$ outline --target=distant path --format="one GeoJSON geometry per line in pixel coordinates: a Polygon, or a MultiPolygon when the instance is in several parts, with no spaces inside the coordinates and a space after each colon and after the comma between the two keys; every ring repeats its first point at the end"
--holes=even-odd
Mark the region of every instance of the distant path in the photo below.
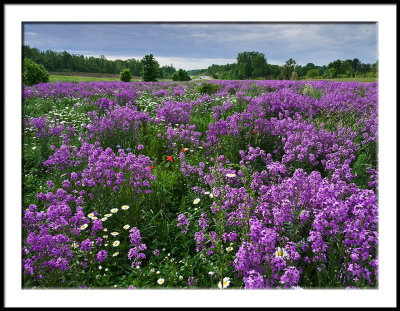
{"type": "MultiPolygon", "coordinates": [[[[194,81],[197,80],[212,80],[214,79],[210,76],[200,76],[196,79],[191,79],[194,81]]],[[[192,76],[190,77],[192,78],[192,76]]]]}

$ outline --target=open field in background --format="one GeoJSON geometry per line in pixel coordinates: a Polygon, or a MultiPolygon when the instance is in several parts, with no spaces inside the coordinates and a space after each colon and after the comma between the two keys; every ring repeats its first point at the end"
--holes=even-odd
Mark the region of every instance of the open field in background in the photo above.
{"type": "MultiPolygon", "coordinates": [[[[120,81],[120,75],[118,74],[90,73],[78,72],[49,72],[49,82],[81,82],[104,81],[120,81]]],[[[134,76],[131,81],[137,81],[141,80],[141,77],[134,76]]]]}
{"type": "MultiPolygon", "coordinates": [[[[66,72],[49,72],[50,76],[49,78],[49,82],[81,82],[104,81],[119,81],[119,74],[112,74],[90,73],[66,72]]],[[[348,78],[326,79],[305,79],[308,81],[346,81],[369,82],[375,82],[379,79],[375,78],[365,78],[359,77],[361,78],[348,78]]],[[[140,81],[142,77],[134,76],[131,81],[140,81]]],[[[161,79],[158,81],[171,81],[171,79],[161,79]]],[[[200,76],[195,76],[191,79],[198,79],[200,76]]]]}
{"type": "Polygon", "coordinates": [[[372,82],[377,82],[378,80],[378,78],[366,78],[360,77],[358,78],[344,78],[328,79],[312,80],[311,78],[311,81],[320,81],[324,80],[331,81],[348,81],[365,82],[367,83],[372,82]]]}

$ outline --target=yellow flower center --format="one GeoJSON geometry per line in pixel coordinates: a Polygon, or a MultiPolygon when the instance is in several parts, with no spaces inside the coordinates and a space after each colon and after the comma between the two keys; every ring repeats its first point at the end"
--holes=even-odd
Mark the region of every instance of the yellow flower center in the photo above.
{"type": "Polygon", "coordinates": [[[281,251],[279,251],[278,254],[278,256],[283,256],[283,252],[281,251]]]}

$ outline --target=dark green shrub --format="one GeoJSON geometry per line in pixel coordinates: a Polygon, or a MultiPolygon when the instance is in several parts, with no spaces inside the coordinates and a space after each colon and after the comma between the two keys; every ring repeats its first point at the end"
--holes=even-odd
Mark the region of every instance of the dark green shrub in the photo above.
{"type": "Polygon", "coordinates": [[[220,87],[218,84],[204,83],[197,88],[197,90],[198,92],[210,95],[214,94],[220,87]]]}
{"type": "Polygon", "coordinates": [[[179,69],[178,71],[173,74],[172,79],[174,81],[187,81],[191,80],[190,77],[186,71],[182,69],[179,69]]]}
{"type": "Polygon", "coordinates": [[[31,86],[36,84],[49,82],[49,74],[43,65],[38,64],[34,62],[30,59],[25,57],[23,67],[24,70],[23,75],[23,83],[26,85],[31,86]]]}
{"type": "Polygon", "coordinates": [[[159,64],[154,58],[152,54],[148,55],[145,55],[143,59],[141,60],[142,68],[142,73],[143,81],[148,82],[156,82],[159,75],[159,64]]]}
{"type": "Polygon", "coordinates": [[[130,69],[126,68],[124,69],[120,72],[120,80],[124,82],[128,82],[132,79],[132,75],[130,71],[130,69]]]}

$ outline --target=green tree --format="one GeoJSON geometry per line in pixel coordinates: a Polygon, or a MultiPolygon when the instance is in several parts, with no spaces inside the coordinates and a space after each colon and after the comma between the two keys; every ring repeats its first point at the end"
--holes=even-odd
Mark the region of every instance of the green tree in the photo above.
{"type": "Polygon", "coordinates": [[[124,82],[128,82],[132,79],[132,75],[130,70],[127,68],[123,69],[120,73],[120,80],[124,82]]]}
{"type": "Polygon", "coordinates": [[[257,52],[253,51],[251,52],[245,52],[239,53],[237,57],[238,75],[238,79],[245,79],[261,77],[265,77],[267,73],[267,62],[264,54],[257,52]]]}
{"type": "Polygon", "coordinates": [[[254,55],[251,60],[252,72],[252,78],[263,77],[265,77],[267,72],[267,62],[263,53],[258,53],[254,55]]]}
{"type": "Polygon", "coordinates": [[[310,78],[314,78],[313,79],[317,77],[319,75],[319,71],[316,69],[309,69],[311,70],[307,71],[306,76],[310,78]]]}
{"type": "Polygon", "coordinates": [[[329,68],[328,71],[328,77],[332,79],[336,77],[337,75],[336,69],[334,68],[329,68]]]}
{"type": "Polygon", "coordinates": [[[281,75],[284,80],[288,80],[291,76],[293,71],[295,71],[296,62],[294,59],[290,58],[289,58],[281,68],[281,75]]]}
{"type": "Polygon", "coordinates": [[[341,71],[342,75],[344,73],[347,77],[349,74],[350,72],[350,76],[351,76],[353,72],[352,69],[352,61],[350,60],[346,60],[342,62],[341,71]]]}
{"type": "Polygon", "coordinates": [[[179,69],[178,71],[173,74],[172,79],[174,81],[187,81],[191,80],[190,77],[186,71],[182,69],[179,69]]]}
{"type": "Polygon", "coordinates": [[[334,72],[335,73],[333,77],[334,78],[338,77],[336,76],[344,73],[343,71],[342,73],[342,61],[339,59],[336,60],[328,64],[328,69],[335,69],[334,72]]]}
{"type": "Polygon", "coordinates": [[[378,60],[372,65],[371,70],[372,74],[373,73],[375,77],[378,75],[378,60]]]}
{"type": "Polygon", "coordinates": [[[145,55],[143,59],[141,60],[142,66],[142,75],[143,81],[148,82],[153,82],[157,81],[157,77],[159,76],[159,69],[160,67],[158,62],[154,59],[153,54],[148,54],[150,55],[145,55]]]}
{"type": "Polygon", "coordinates": [[[176,74],[176,70],[171,64],[170,66],[166,65],[160,68],[160,78],[165,79],[173,78],[172,77],[175,72],[176,74]]]}
{"type": "Polygon", "coordinates": [[[25,57],[24,61],[23,72],[23,81],[26,85],[30,86],[41,83],[45,83],[49,81],[49,75],[47,71],[43,65],[38,64],[34,62],[30,59],[25,57]]]}
{"type": "Polygon", "coordinates": [[[352,67],[352,71],[355,73],[359,72],[361,69],[361,63],[359,59],[357,58],[356,58],[351,61],[352,67]]]}

